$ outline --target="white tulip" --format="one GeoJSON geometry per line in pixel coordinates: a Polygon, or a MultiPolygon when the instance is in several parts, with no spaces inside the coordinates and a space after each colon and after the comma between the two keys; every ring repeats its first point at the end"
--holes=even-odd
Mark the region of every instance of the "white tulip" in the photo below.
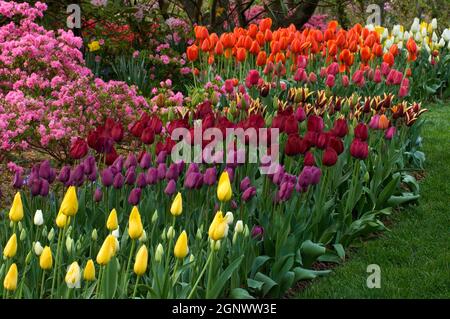
{"type": "Polygon", "coordinates": [[[407,31],[405,31],[403,35],[403,40],[405,40],[405,41],[409,39],[410,37],[410,33],[407,31]]]}
{"type": "Polygon", "coordinates": [[[450,42],[450,29],[445,29],[442,34],[442,37],[446,42],[450,42]]]}
{"type": "Polygon", "coordinates": [[[422,28],[421,30],[421,34],[423,37],[427,36],[427,29],[426,28],[422,28]]]}
{"type": "Polygon", "coordinates": [[[432,35],[432,40],[434,43],[438,42],[438,37],[436,33],[434,31],[432,35]]]}
{"type": "Polygon", "coordinates": [[[433,18],[431,22],[431,26],[433,30],[436,30],[437,28],[437,19],[435,18],[433,18]]]}
{"type": "Polygon", "coordinates": [[[120,229],[119,231],[120,226],[118,226],[118,228],[111,233],[115,238],[119,238],[120,236],[120,229]]]}
{"type": "Polygon", "coordinates": [[[34,251],[37,256],[40,256],[43,250],[43,248],[40,242],[38,241],[34,243],[33,246],[34,251]]]}
{"type": "Polygon", "coordinates": [[[40,226],[43,225],[44,222],[42,210],[36,210],[33,221],[36,226],[40,226]]]}
{"type": "Polygon", "coordinates": [[[162,259],[162,255],[163,257],[164,251],[163,247],[160,242],[156,248],[155,255],[155,261],[160,262],[162,259]]]}
{"type": "Polygon", "coordinates": [[[236,223],[235,228],[235,233],[242,233],[244,229],[243,221],[242,220],[238,220],[236,223]]]}
{"type": "Polygon", "coordinates": [[[145,242],[147,239],[147,235],[145,230],[144,229],[139,239],[140,242],[145,242]]]}
{"type": "Polygon", "coordinates": [[[417,18],[415,18],[410,30],[413,33],[415,33],[419,31],[420,29],[420,20],[417,18]]]}
{"type": "Polygon", "coordinates": [[[227,224],[229,225],[233,223],[234,219],[233,213],[229,211],[229,212],[226,213],[225,218],[227,220],[227,224]]]}
{"type": "Polygon", "coordinates": [[[422,38],[421,33],[417,32],[414,37],[414,39],[416,42],[420,42],[422,38]]]}
{"type": "Polygon", "coordinates": [[[439,47],[442,48],[445,46],[445,40],[442,38],[441,38],[438,44],[439,47]]]}

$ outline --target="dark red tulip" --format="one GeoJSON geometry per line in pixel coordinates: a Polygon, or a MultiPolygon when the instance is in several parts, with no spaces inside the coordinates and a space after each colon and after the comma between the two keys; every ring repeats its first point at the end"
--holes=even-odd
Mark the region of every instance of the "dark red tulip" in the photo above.
{"type": "Polygon", "coordinates": [[[289,156],[293,156],[297,155],[301,153],[300,145],[302,141],[301,137],[297,134],[292,134],[288,136],[285,147],[285,154],[289,156]]]}
{"type": "Polygon", "coordinates": [[[298,133],[298,123],[295,118],[294,115],[291,115],[286,118],[284,126],[284,130],[289,136],[289,134],[298,133]]]}
{"type": "Polygon", "coordinates": [[[311,152],[307,152],[304,159],[304,166],[316,166],[315,158],[314,157],[312,153],[311,152]]]}
{"type": "Polygon", "coordinates": [[[106,157],[105,162],[107,165],[112,165],[118,157],[118,155],[114,147],[112,147],[110,151],[106,153],[106,157]]]}
{"type": "Polygon", "coordinates": [[[341,137],[341,138],[347,135],[348,131],[348,127],[347,122],[345,119],[341,118],[336,120],[335,119],[333,130],[332,128],[332,133],[336,136],[341,137]]]}
{"type": "Polygon", "coordinates": [[[148,127],[143,130],[143,131],[140,138],[141,138],[141,140],[144,144],[149,145],[153,143],[155,138],[155,135],[153,129],[149,127],[148,127]]]}
{"type": "Polygon", "coordinates": [[[331,166],[335,165],[338,159],[338,155],[336,151],[332,148],[331,147],[327,147],[324,152],[323,155],[322,160],[322,164],[326,166],[331,166]]]}
{"type": "Polygon", "coordinates": [[[74,159],[80,159],[84,157],[88,152],[88,146],[85,140],[80,138],[77,138],[72,144],[69,153],[70,157],[74,159]]]}
{"type": "Polygon", "coordinates": [[[116,142],[120,142],[123,138],[124,134],[124,130],[122,124],[120,123],[115,123],[112,127],[110,132],[112,139],[116,142]]]}
{"type": "Polygon", "coordinates": [[[310,115],[307,121],[307,130],[313,132],[318,132],[318,133],[322,132],[324,128],[324,124],[323,120],[320,116],[314,115],[310,115]]]}
{"type": "Polygon", "coordinates": [[[368,144],[364,141],[361,140],[357,138],[355,138],[352,142],[351,146],[350,147],[350,152],[353,157],[360,159],[366,159],[368,156],[368,144]]]}
{"type": "Polygon", "coordinates": [[[333,136],[329,138],[328,145],[335,150],[338,155],[342,153],[344,150],[344,146],[342,141],[340,138],[333,136]]]}
{"type": "Polygon", "coordinates": [[[355,128],[354,130],[355,138],[359,139],[362,141],[366,141],[368,138],[368,130],[367,125],[366,125],[363,123],[359,123],[355,128]]]}

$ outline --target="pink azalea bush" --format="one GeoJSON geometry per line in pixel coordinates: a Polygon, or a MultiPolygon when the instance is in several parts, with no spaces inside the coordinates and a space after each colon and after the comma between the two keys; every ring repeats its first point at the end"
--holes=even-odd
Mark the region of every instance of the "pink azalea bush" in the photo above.
{"type": "Polygon", "coordinates": [[[108,117],[122,120],[126,123],[132,121],[149,107],[146,100],[137,94],[135,89],[122,82],[114,81],[106,82],[93,76],[92,72],[85,65],[81,51],[82,39],[77,37],[70,31],[49,31],[35,23],[35,19],[42,16],[47,7],[44,3],[37,2],[34,7],[26,3],[0,1],[0,15],[12,19],[9,23],[0,27],[0,134],[2,138],[0,145],[0,151],[23,149],[31,146],[39,150],[52,150],[57,145],[63,149],[76,137],[85,135],[94,125],[108,117]]]}

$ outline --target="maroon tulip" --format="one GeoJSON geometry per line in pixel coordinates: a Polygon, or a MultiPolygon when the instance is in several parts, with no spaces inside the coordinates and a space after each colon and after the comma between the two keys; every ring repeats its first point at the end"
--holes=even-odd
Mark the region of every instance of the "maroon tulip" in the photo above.
{"type": "Polygon", "coordinates": [[[23,186],[23,179],[21,173],[18,171],[16,171],[15,174],[12,185],[14,188],[19,189],[23,186]]]}
{"type": "Polygon", "coordinates": [[[128,202],[129,204],[134,206],[138,204],[140,200],[141,194],[141,189],[139,188],[134,188],[130,193],[130,194],[128,198],[128,202]]]}
{"type": "Polygon", "coordinates": [[[170,196],[174,194],[176,191],[176,183],[172,178],[168,183],[164,191],[164,193],[170,196]]]}
{"type": "Polygon", "coordinates": [[[322,132],[324,128],[324,124],[323,120],[320,116],[312,115],[310,116],[309,117],[307,123],[307,130],[313,132],[318,132],[318,133],[322,132]]]}
{"type": "Polygon", "coordinates": [[[331,136],[328,142],[328,145],[335,150],[338,155],[342,153],[344,150],[344,146],[342,141],[340,138],[332,136],[332,138],[331,136]]]}
{"type": "Polygon", "coordinates": [[[363,123],[360,123],[355,127],[354,132],[355,138],[359,139],[362,141],[366,141],[368,138],[368,130],[367,126],[363,123]]]}
{"type": "Polygon", "coordinates": [[[332,133],[336,136],[340,137],[341,138],[347,135],[348,131],[348,127],[347,122],[345,119],[341,118],[336,120],[335,119],[333,130],[332,128],[332,133]]]}
{"type": "Polygon", "coordinates": [[[100,188],[96,188],[95,192],[94,193],[94,201],[98,203],[99,202],[102,200],[102,192],[100,188]]]}
{"type": "Polygon", "coordinates": [[[323,133],[319,133],[317,140],[316,146],[320,149],[325,149],[327,147],[329,140],[329,133],[321,132],[323,133]]]}
{"type": "Polygon", "coordinates": [[[80,159],[84,157],[88,152],[88,146],[85,140],[80,138],[77,138],[72,144],[69,153],[70,157],[74,159],[80,159]]]}
{"type": "Polygon", "coordinates": [[[153,129],[149,127],[148,127],[143,130],[143,131],[140,138],[141,138],[141,140],[144,144],[149,145],[153,143],[155,138],[155,135],[153,129]]]}
{"type": "Polygon", "coordinates": [[[112,147],[109,152],[106,153],[106,157],[105,162],[107,165],[112,165],[118,157],[118,155],[114,147],[112,147]]]}
{"type": "Polygon", "coordinates": [[[368,145],[365,141],[361,141],[361,140],[356,138],[356,139],[353,140],[350,148],[350,152],[353,157],[360,159],[366,159],[368,156],[368,145]]]}
{"type": "Polygon", "coordinates": [[[264,233],[264,228],[262,226],[256,225],[252,228],[251,235],[254,239],[259,239],[263,237],[264,233]]]}
{"type": "Polygon", "coordinates": [[[294,115],[291,115],[286,118],[286,119],[284,127],[284,131],[289,135],[289,134],[298,133],[298,123],[295,118],[294,115]]]}
{"type": "Polygon", "coordinates": [[[314,157],[312,153],[311,152],[307,152],[305,155],[304,162],[304,166],[316,166],[315,158],[314,157]]]}
{"type": "Polygon", "coordinates": [[[332,148],[331,147],[327,147],[323,154],[322,160],[322,164],[326,166],[331,166],[335,165],[338,159],[338,155],[336,151],[332,148]]]}
{"type": "Polygon", "coordinates": [[[133,136],[140,138],[142,134],[145,127],[145,123],[143,121],[139,120],[140,121],[135,122],[130,130],[133,136]]]}
{"type": "Polygon", "coordinates": [[[116,142],[120,142],[123,138],[124,134],[124,130],[122,125],[121,123],[117,123],[113,125],[110,132],[112,139],[116,142]]]}
{"type": "Polygon", "coordinates": [[[306,114],[303,108],[304,107],[299,106],[296,111],[295,114],[295,119],[299,122],[301,122],[305,120],[306,118],[306,114]]]}
{"type": "Polygon", "coordinates": [[[256,188],[252,186],[250,186],[243,192],[242,196],[242,200],[245,202],[249,201],[252,198],[256,195],[256,188]]]}

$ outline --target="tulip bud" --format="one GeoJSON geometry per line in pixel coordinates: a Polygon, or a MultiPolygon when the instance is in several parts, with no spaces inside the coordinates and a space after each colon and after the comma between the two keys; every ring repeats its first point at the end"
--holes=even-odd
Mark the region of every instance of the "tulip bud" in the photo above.
{"type": "Polygon", "coordinates": [[[201,240],[202,238],[202,233],[201,229],[198,229],[196,233],[196,239],[201,240]]]}
{"type": "Polygon", "coordinates": [[[163,246],[159,243],[156,249],[155,254],[155,261],[160,262],[162,259],[164,252],[163,246]]]}
{"type": "Polygon", "coordinates": [[[33,243],[33,249],[36,255],[39,256],[40,256],[43,250],[43,248],[40,242],[38,241],[33,243]]]}
{"type": "Polygon", "coordinates": [[[112,209],[108,217],[107,222],[107,229],[111,231],[112,231],[118,228],[118,222],[117,213],[116,209],[112,209]]]}
{"type": "Polygon", "coordinates": [[[69,236],[68,235],[65,242],[66,248],[69,254],[71,253],[74,240],[73,242],[73,239],[69,236]]]}
{"type": "Polygon", "coordinates": [[[22,241],[26,239],[26,231],[27,230],[23,229],[22,230],[20,233],[20,238],[19,236],[20,241],[22,241]]]}
{"type": "Polygon", "coordinates": [[[29,264],[31,260],[32,254],[32,253],[33,252],[29,251],[25,259],[25,264],[29,264]]]}
{"type": "Polygon", "coordinates": [[[13,228],[14,222],[12,221],[10,221],[9,226],[11,228],[13,228]]]}
{"type": "Polygon", "coordinates": [[[20,232],[21,230],[22,232],[23,226],[21,222],[20,220],[18,223],[18,229],[20,232]]]}
{"type": "Polygon", "coordinates": [[[155,211],[152,216],[151,221],[153,224],[157,222],[156,221],[158,220],[158,212],[156,208],[155,211]]]}
{"type": "Polygon", "coordinates": [[[175,231],[173,227],[171,226],[170,226],[167,232],[167,236],[166,234],[167,239],[169,239],[169,240],[174,238],[175,236],[175,231]]]}
{"type": "Polygon", "coordinates": [[[80,288],[81,272],[80,268],[77,262],[73,262],[69,267],[65,277],[65,281],[69,289],[76,288],[80,288]]]}
{"type": "Polygon", "coordinates": [[[56,224],[58,227],[59,228],[64,228],[67,222],[67,216],[61,213],[58,213],[56,220],[56,224]]]}
{"type": "Polygon", "coordinates": [[[189,262],[192,263],[194,262],[195,258],[193,254],[191,254],[189,258],[189,262]]]}
{"type": "Polygon", "coordinates": [[[216,251],[220,250],[221,245],[221,241],[219,240],[215,241],[214,242],[214,251],[216,251]]]}
{"type": "Polygon", "coordinates": [[[92,259],[89,259],[85,267],[83,274],[83,279],[86,281],[91,281],[95,280],[95,266],[92,259]]]}
{"type": "Polygon", "coordinates": [[[188,243],[188,239],[186,231],[183,231],[178,238],[174,248],[174,256],[179,259],[183,259],[184,258],[188,255],[189,251],[188,243]]]}
{"type": "Polygon", "coordinates": [[[43,248],[42,252],[40,255],[39,262],[40,268],[44,270],[48,270],[52,268],[53,263],[53,259],[51,250],[49,246],[45,246],[47,247],[43,248]]]}
{"type": "Polygon", "coordinates": [[[13,234],[8,241],[5,247],[4,246],[3,254],[5,258],[11,258],[15,256],[17,252],[17,237],[15,233],[13,233],[13,234]]]}
{"type": "Polygon", "coordinates": [[[40,226],[44,223],[42,210],[36,210],[33,221],[36,226],[40,226]]]}
{"type": "Polygon", "coordinates": [[[170,211],[173,216],[179,216],[182,212],[182,197],[180,192],[178,192],[178,193],[173,201],[171,206],[170,211]]]}
{"type": "Polygon", "coordinates": [[[79,239],[76,243],[76,251],[79,252],[80,252],[83,246],[82,245],[81,239],[80,241],[79,239]]]}
{"type": "Polygon", "coordinates": [[[236,240],[237,242],[237,237],[238,233],[234,232],[232,239],[232,244],[235,244],[236,240]]]}
{"type": "Polygon", "coordinates": [[[97,230],[94,228],[91,234],[91,238],[93,241],[97,241],[98,237],[97,230]]]}
{"type": "Polygon", "coordinates": [[[364,176],[364,180],[367,184],[368,181],[369,183],[370,175],[368,171],[367,170],[364,176]]]}
{"type": "Polygon", "coordinates": [[[167,237],[166,236],[166,229],[164,228],[161,234],[161,238],[164,242],[165,241],[167,237]]]}
{"type": "Polygon", "coordinates": [[[226,213],[225,218],[227,222],[229,225],[233,223],[234,219],[233,213],[229,211],[229,212],[226,213]]]}
{"type": "Polygon", "coordinates": [[[140,242],[145,242],[147,239],[147,235],[145,230],[143,230],[141,237],[139,239],[140,242]]]}
{"type": "Polygon", "coordinates": [[[48,235],[47,237],[50,242],[51,242],[54,237],[54,228],[52,228],[48,234],[48,235]]]}
{"type": "Polygon", "coordinates": [[[146,272],[148,264],[148,251],[145,245],[142,245],[138,251],[136,255],[135,262],[133,270],[137,276],[141,276],[146,272]]]}
{"type": "Polygon", "coordinates": [[[248,225],[246,224],[244,228],[244,233],[243,231],[244,237],[248,237],[250,233],[248,225]]]}
{"type": "Polygon", "coordinates": [[[5,289],[9,291],[13,291],[16,290],[17,286],[18,276],[18,271],[17,266],[14,262],[10,267],[5,277],[3,284],[5,289]]]}
{"type": "Polygon", "coordinates": [[[22,203],[21,196],[20,192],[17,192],[15,195],[12,206],[11,207],[9,213],[9,219],[13,222],[17,222],[21,220],[22,220],[24,214],[23,211],[23,207],[22,203]]]}
{"type": "Polygon", "coordinates": [[[238,220],[236,223],[235,228],[235,233],[242,233],[244,230],[243,222],[242,220],[238,220]]]}

